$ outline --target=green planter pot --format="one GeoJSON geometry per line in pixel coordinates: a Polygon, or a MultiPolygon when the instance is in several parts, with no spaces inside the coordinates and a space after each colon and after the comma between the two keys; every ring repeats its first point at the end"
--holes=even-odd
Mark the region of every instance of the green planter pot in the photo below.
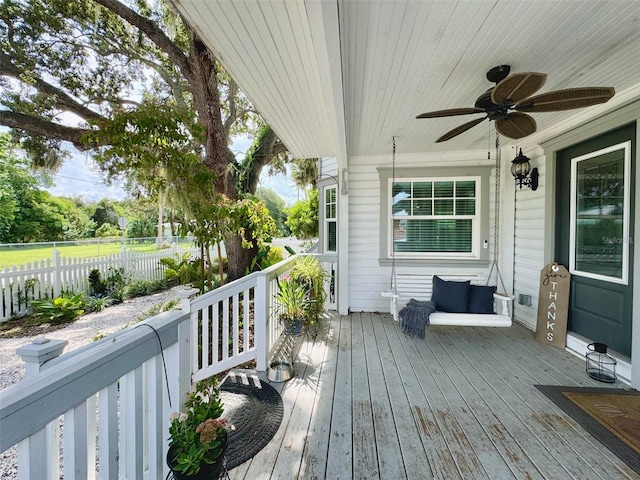
{"type": "Polygon", "coordinates": [[[228,436],[226,432],[222,442],[222,450],[220,456],[211,464],[203,463],[200,468],[197,474],[193,475],[186,475],[182,472],[178,472],[173,470],[177,462],[172,460],[173,457],[174,447],[170,447],[167,454],[167,464],[171,470],[173,479],[178,480],[218,480],[221,476],[224,470],[224,456],[227,446],[227,442],[228,436]]]}
{"type": "Polygon", "coordinates": [[[284,325],[285,332],[287,335],[296,336],[301,334],[303,329],[303,320],[299,319],[288,319],[283,321],[284,325]]]}

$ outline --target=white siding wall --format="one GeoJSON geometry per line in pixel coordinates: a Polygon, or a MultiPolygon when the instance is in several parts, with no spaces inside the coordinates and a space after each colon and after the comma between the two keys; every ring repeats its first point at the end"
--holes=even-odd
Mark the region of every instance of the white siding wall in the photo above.
{"type": "MultiPolygon", "coordinates": [[[[390,291],[391,267],[379,265],[380,222],[379,218],[380,200],[380,182],[377,167],[391,168],[391,155],[380,157],[352,157],[349,161],[349,307],[351,311],[389,311],[389,300],[381,296],[381,291],[390,291]]],[[[435,154],[413,155],[396,155],[396,168],[417,167],[425,167],[424,174],[429,175],[428,167],[481,166],[495,165],[495,152],[492,152],[492,159],[487,161],[487,151],[453,152],[435,154]]],[[[422,273],[428,280],[432,274],[452,274],[465,273],[487,275],[490,268],[455,267],[430,269],[426,261],[420,267],[396,267],[397,273],[422,273]]],[[[493,181],[490,181],[490,197],[484,201],[489,201],[493,212],[493,181]]],[[[508,170],[508,161],[504,158],[501,165],[508,170]]],[[[491,283],[495,284],[495,276],[491,283]]]]}
{"type": "MultiPolygon", "coordinates": [[[[532,167],[538,168],[540,177],[538,189],[534,191],[526,187],[516,190],[512,206],[504,208],[514,212],[515,230],[513,241],[513,293],[516,298],[514,305],[514,320],[523,324],[532,330],[536,329],[537,309],[540,271],[545,265],[544,257],[545,233],[545,215],[553,215],[552,206],[545,204],[547,182],[546,162],[542,149],[537,146],[530,149],[523,149],[523,153],[530,158],[532,167]],[[531,295],[532,299],[532,306],[520,305],[517,300],[519,294],[531,295]]],[[[514,156],[506,160],[510,162],[514,156]]],[[[514,188],[512,183],[508,188],[514,188]]]]}
{"type": "Polygon", "coordinates": [[[337,177],[338,171],[338,165],[336,157],[324,157],[320,159],[319,174],[321,178],[325,175],[331,175],[337,177]]]}

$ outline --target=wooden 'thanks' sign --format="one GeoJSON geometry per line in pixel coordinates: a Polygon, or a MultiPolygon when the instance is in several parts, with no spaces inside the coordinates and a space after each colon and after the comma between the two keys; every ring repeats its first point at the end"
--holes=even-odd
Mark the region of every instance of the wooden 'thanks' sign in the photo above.
{"type": "Polygon", "coordinates": [[[570,275],[565,267],[554,262],[544,267],[541,271],[540,278],[536,340],[561,348],[566,347],[566,336],[568,316],[570,281],[570,275]]]}

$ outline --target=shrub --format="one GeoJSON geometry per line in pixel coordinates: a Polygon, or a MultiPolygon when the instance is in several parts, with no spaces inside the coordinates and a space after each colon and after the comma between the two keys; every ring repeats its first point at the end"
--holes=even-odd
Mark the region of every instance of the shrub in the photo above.
{"type": "Polygon", "coordinates": [[[172,257],[167,257],[160,259],[160,264],[166,267],[164,274],[165,279],[173,285],[193,283],[200,281],[200,259],[196,259],[192,260],[190,253],[185,253],[181,256],[175,255],[172,257]]]}
{"type": "Polygon", "coordinates": [[[114,299],[110,297],[87,297],[84,303],[86,308],[90,312],[99,312],[103,310],[107,307],[115,303],[114,299]]]}
{"type": "Polygon", "coordinates": [[[127,285],[124,289],[124,298],[132,298],[149,295],[149,294],[164,290],[165,290],[167,285],[165,280],[156,280],[152,281],[144,280],[136,280],[127,285]]]}
{"type": "Polygon", "coordinates": [[[101,272],[97,269],[92,269],[89,274],[88,279],[90,287],[91,293],[97,295],[105,293],[107,287],[106,282],[101,279],[101,272]]]}
{"type": "Polygon", "coordinates": [[[51,300],[33,300],[32,305],[34,309],[34,316],[43,317],[53,324],[58,324],[70,322],[84,313],[83,307],[83,294],[79,293],[69,297],[62,296],[51,300]]]}

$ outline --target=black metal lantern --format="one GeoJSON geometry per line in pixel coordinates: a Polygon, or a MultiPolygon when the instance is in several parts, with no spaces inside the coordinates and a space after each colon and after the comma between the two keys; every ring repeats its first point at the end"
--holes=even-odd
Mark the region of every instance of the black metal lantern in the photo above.
{"type": "Polygon", "coordinates": [[[617,380],[616,371],[616,367],[617,361],[613,356],[607,353],[607,345],[602,343],[592,343],[587,346],[586,363],[586,371],[588,375],[596,380],[607,383],[613,383],[617,380]]]}
{"type": "Polygon", "coordinates": [[[538,186],[539,173],[537,168],[531,169],[530,159],[523,155],[521,148],[518,155],[512,160],[511,172],[515,179],[517,185],[522,189],[522,186],[529,186],[534,192],[538,186]]]}

